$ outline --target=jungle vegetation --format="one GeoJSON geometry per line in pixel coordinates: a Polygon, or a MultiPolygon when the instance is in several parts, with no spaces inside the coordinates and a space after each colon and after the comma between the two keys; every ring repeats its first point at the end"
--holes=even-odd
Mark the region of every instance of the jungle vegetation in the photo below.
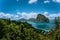
{"type": "Polygon", "coordinates": [[[60,40],[60,21],[59,16],[58,18],[54,18],[56,19],[54,20],[56,25],[56,29],[54,31],[44,34],[45,33],[41,31],[43,30],[38,30],[32,27],[32,25],[31,25],[26,22],[22,22],[14,20],[6,19],[0,18],[0,40],[60,40]]]}

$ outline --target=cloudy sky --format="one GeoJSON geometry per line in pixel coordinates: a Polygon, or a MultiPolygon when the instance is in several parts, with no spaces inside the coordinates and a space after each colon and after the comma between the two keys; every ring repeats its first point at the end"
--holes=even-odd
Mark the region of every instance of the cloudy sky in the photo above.
{"type": "Polygon", "coordinates": [[[47,17],[51,19],[53,19],[55,17],[60,16],[60,0],[0,0],[0,18],[6,18],[17,19],[24,18],[28,19],[31,18],[35,18],[38,13],[39,15],[39,13],[46,16],[47,17]]]}

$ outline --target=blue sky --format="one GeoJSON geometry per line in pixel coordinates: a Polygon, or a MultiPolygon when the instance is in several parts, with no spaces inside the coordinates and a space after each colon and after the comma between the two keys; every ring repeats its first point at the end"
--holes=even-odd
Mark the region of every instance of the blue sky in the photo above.
{"type": "Polygon", "coordinates": [[[24,18],[28,19],[29,18],[35,18],[38,13],[39,15],[39,13],[44,15],[49,18],[52,19],[55,17],[60,16],[60,0],[0,0],[0,18],[8,18],[8,17],[12,19],[17,19],[24,18]]]}

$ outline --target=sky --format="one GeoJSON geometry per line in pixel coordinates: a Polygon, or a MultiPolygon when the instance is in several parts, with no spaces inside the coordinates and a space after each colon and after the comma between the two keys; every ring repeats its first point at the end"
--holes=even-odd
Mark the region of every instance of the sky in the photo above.
{"type": "Polygon", "coordinates": [[[41,14],[44,15],[50,19],[54,19],[54,17],[60,16],[60,0],[0,0],[0,18],[8,18],[17,20],[18,19],[23,18],[27,19],[32,18],[36,18],[37,14],[41,14]]]}

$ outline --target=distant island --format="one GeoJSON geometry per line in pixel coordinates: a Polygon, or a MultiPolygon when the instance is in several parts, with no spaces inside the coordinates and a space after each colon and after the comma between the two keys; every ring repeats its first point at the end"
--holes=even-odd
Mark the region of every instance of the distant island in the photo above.
{"type": "Polygon", "coordinates": [[[45,16],[41,14],[38,14],[36,18],[32,18],[26,19],[22,18],[18,21],[23,21],[24,22],[28,21],[37,22],[47,22],[48,24],[49,20],[46,16],[45,16]]]}

